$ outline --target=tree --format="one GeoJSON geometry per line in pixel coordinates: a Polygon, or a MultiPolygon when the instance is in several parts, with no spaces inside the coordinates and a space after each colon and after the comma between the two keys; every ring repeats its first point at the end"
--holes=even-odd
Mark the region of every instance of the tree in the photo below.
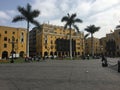
{"type": "Polygon", "coordinates": [[[36,10],[32,10],[31,7],[32,6],[28,3],[26,7],[26,8],[19,6],[17,7],[19,8],[17,8],[21,15],[18,15],[13,18],[12,22],[25,21],[27,22],[27,33],[26,37],[27,35],[26,44],[26,52],[28,58],[29,56],[29,31],[30,23],[31,23],[37,26],[38,28],[40,26],[39,22],[34,19],[35,18],[39,16],[40,12],[41,11],[36,10]]]}
{"type": "Polygon", "coordinates": [[[61,20],[62,22],[66,22],[65,27],[64,25],[64,29],[68,29],[66,28],[69,27],[70,33],[70,56],[72,60],[72,43],[71,32],[73,26],[79,33],[79,29],[76,24],[75,26],[75,23],[82,23],[82,20],[75,17],[77,16],[76,13],[71,15],[70,16],[68,12],[67,16],[64,16],[61,20]]]}
{"type": "Polygon", "coordinates": [[[94,49],[93,42],[94,44],[93,38],[93,34],[98,31],[99,31],[100,27],[96,27],[95,25],[90,25],[89,27],[88,25],[86,29],[85,27],[85,31],[86,31],[91,34],[91,53],[93,57],[94,55],[94,49]]]}
{"type": "Polygon", "coordinates": [[[84,51],[83,49],[84,53],[84,57],[86,53],[86,48],[85,50],[86,44],[86,40],[89,35],[89,33],[88,33],[84,35],[84,51]]]}

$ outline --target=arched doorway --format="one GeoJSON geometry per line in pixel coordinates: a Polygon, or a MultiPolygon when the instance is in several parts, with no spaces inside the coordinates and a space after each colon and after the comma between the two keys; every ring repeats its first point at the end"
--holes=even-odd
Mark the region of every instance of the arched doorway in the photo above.
{"type": "Polygon", "coordinates": [[[52,52],[50,52],[50,55],[53,56],[55,54],[52,52]]]}
{"type": "Polygon", "coordinates": [[[44,56],[48,56],[48,52],[44,52],[44,56]]]}
{"type": "Polygon", "coordinates": [[[2,54],[2,58],[6,58],[7,60],[8,56],[8,52],[7,51],[3,51],[2,54]]]}
{"type": "Polygon", "coordinates": [[[57,55],[57,52],[54,52],[54,55],[57,55]]]}
{"type": "Polygon", "coordinates": [[[24,57],[24,51],[21,51],[20,53],[20,57],[24,57]]]}

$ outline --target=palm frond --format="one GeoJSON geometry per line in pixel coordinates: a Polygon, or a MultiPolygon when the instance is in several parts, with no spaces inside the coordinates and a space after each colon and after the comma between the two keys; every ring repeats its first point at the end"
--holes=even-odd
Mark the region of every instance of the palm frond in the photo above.
{"type": "Polygon", "coordinates": [[[77,18],[77,19],[74,20],[74,22],[82,23],[83,21],[82,20],[77,18]]]}
{"type": "Polygon", "coordinates": [[[12,21],[13,22],[22,21],[26,19],[22,16],[18,15],[19,16],[14,17],[12,21]]]}
{"type": "Polygon", "coordinates": [[[35,20],[34,20],[30,21],[30,22],[38,27],[40,27],[40,23],[37,21],[35,20]]]}
{"type": "Polygon", "coordinates": [[[73,26],[77,31],[78,33],[79,31],[79,29],[77,25],[73,25],[73,26]]]}
{"type": "Polygon", "coordinates": [[[68,14],[67,14],[69,18],[70,16],[69,12],[68,14]]]}
{"type": "Polygon", "coordinates": [[[89,35],[91,33],[87,33],[86,35],[85,33],[84,39],[86,39],[89,35]]]}
{"type": "Polygon", "coordinates": [[[100,27],[96,27],[95,25],[90,25],[89,27],[88,25],[86,29],[85,27],[85,31],[86,31],[92,34],[98,31],[99,31],[100,27]]]}
{"type": "Polygon", "coordinates": [[[64,29],[67,29],[68,24],[67,23],[64,25],[64,29]]]}
{"type": "Polygon", "coordinates": [[[31,5],[28,3],[26,7],[26,11],[31,12],[32,8],[31,10],[31,5]]]}
{"type": "Polygon", "coordinates": [[[25,12],[26,14],[26,9],[24,7],[18,6],[18,8],[17,8],[19,12],[20,12],[23,16],[25,12]]]}
{"type": "Polygon", "coordinates": [[[34,18],[39,16],[40,12],[39,10],[35,10],[31,12],[32,17],[34,17],[34,18]]]}
{"type": "Polygon", "coordinates": [[[66,16],[64,16],[61,20],[63,23],[65,21],[66,22],[70,19],[66,16]]]}
{"type": "Polygon", "coordinates": [[[71,15],[71,18],[73,21],[76,16],[76,13],[75,13],[71,15]]]}
{"type": "Polygon", "coordinates": [[[66,23],[64,27],[67,28],[68,25],[70,29],[72,27],[74,27],[79,33],[79,28],[77,27],[78,26],[74,24],[77,22],[82,22],[82,20],[77,18],[76,20],[75,17],[77,16],[76,13],[75,13],[71,15],[68,13],[67,15],[69,16],[65,16],[61,19],[62,23],[64,20],[66,23]]]}

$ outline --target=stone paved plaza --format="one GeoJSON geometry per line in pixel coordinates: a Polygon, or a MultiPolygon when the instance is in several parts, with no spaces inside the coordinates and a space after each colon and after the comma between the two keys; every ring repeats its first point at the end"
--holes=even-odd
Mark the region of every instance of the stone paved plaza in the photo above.
{"type": "Polygon", "coordinates": [[[116,69],[110,65],[108,67],[104,68],[101,66],[101,60],[99,59],[97,60],[49,60],[43,61],[36,63],[32,63],[14,64],[0,64],[0,90],[120,90],[120,73],[118,73],[116,69]]]}

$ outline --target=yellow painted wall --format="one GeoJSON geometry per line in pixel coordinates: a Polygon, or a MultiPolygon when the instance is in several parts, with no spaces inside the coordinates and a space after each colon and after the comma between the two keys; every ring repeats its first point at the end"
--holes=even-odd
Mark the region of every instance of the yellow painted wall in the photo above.
{"type": "Polygon", "coordinates": [[[4,26],[0,26],[0,58],[2,58],[2,54],[5,50],[6,51],[8,52],[8,56],[9,58],[12,48],[12,43],[11,45],[12,39],[13,35],[14,36],[16,41],[15,42],[15,48],[14,50],[18,55],[22,50],[25,54],[26,52],[26,29],[20,28],[8,27],[4,26]],[[7,46],[5,49],[4,44],[8,45],[7,46]],[[7,40],[5,41],[4,39],[6,36],[7,40]],[[23,37],[23,42],[22,40],[23,37]]]}
{"type": "MultiPolygon", "coordinates": [[[[37,40],[36,44],[37,43],[36,47],[37,49],[37,53],[42,53],[42,56],[44,56],[44,52],[48,52],[48,55],[50,55],[50,52],[56,52],[56,47],[55,43],[56,39],[61,38],[65,39],[69,39],[69,32],[71,32],[67,29],[68,30],[64,30],[64,28],[60,26],[58,26],[47,24],[43,24],[41,27],[42,29],[38,31],[36,37],[37,35],[36,40],[37,38],[36,42],[37,40]],[[47,41],[47,43],[45,43],[45,38],[47,41]]],[[[83,46],[84,41],[83,39],[84,35],[83,33],[77,34],[76,33],[74,29],[72,31],[72,39],[76,41],[76,50],[77,54],[79,51],[81,55],[82,54],[84,45],[83,46]]]]}
{"type": "MultiPolygon", "coordinates": [[[[93,43],[94,41],[93,45],[94,49],[93,47],[94,51],[94,54],[100,54],[100,43],[99,39],[95,38],[93,38],[93,43]]],[[[86,52],[85,50],[86,54],[91,54],[91,45],[92,47],[91,42],[91,38],[88,38],[86,41],[86,50],[85,48],[86,52]]]]}

